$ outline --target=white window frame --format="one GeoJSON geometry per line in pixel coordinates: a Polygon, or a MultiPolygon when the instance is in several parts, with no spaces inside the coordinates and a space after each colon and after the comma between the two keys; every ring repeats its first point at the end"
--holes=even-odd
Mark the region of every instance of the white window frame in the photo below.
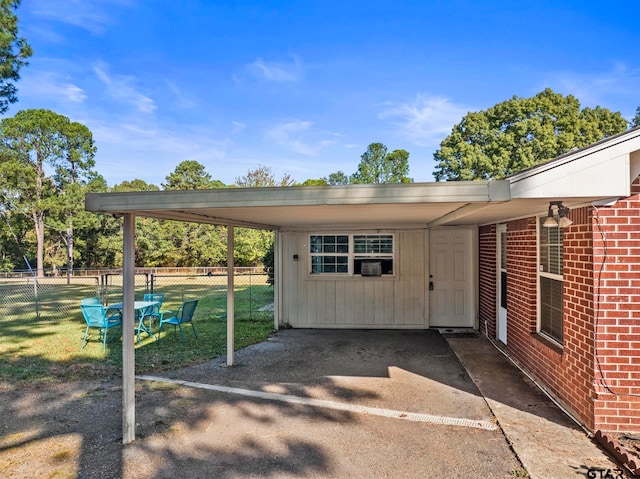
{"type": "MultiPolygon", "coordinates": [[[[563,229],[558,226],[547,228],[542,226],[543,221],[548,217],[537,217],[536,241],[537,255],[537,283],[536,287],[537,299],[537,332],[549,340],[561,347],[563,346],[564,337],[562,332],[564,327],[564,313],[563,309],[564,297],[564,279],[563,272],[564,248],[563,229]],[[562,290],[559,309],[560,313],[560,325],[561,337],[556,337],[551,331],[543,329],[543,318],[542,287],[543,279],[551,280],[560,283],[562,290]],[[551,229],[557,227],[559,234],[559,243],[555,243],[561,247],[559,255],[559,265],[560,273],[556,273],[545,271],[541,256],[541,233],[543,229],[551,229]]],[[[555,220],[559,220],[558,216],[555,220]]]]}
{"type": "Polygon", "coordinates": [[[376,259],[391,260],[393,265],[393,272],[389,274],[382,274],[381,277],[394,277],[396,274],[396,239],[394,233],[378,232],[367,232],[347,233],[343,232],[333,233],[310,233],[308,237],[309,245],[307,250],[309,269],[309,275],[313,277],[325,277],[329,276],[336,277],[359,277],[363,275],[355,273],[354,266],[356,260],[371,259],[376,259]],[[326,252],[311,252],[312,238],[317,236],[325,237],[334,236],[348,236],[348,253],[326,252]],[[392,252],[355,252],[355,238],[360,236],[373,237],[390,237],[392,245],[392,252]],[[348,272],[313,272],[313,257],[318,257],[320,256],[344,256],[348,258],[348,272]]]}

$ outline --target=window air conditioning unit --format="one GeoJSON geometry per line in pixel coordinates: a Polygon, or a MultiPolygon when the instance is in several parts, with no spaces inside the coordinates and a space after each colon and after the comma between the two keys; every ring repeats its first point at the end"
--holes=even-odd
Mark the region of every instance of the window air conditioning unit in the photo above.
{"type": "Polygon", "coordinates": [[[361,276],[381,276],[382,272],[382,265],[380,260],[363,260],[361,263],[361,276]]]}

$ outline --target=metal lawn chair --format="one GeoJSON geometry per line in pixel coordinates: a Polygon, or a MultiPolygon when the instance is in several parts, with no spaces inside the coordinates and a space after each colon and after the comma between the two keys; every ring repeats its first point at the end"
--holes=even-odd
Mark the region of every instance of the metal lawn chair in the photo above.
{"type": "Polygon", "coordinates": [[[169,324],[174,326],[174,338],[176,331],[176,326],[179,330],[182,344],[185,343],[181,324],[190,323],[195,337],[197,338],[197,334],[192,321],[193,316],[199,300],[191,300],[183,303],[176,312],[168,310],[160,311],[160,322],[157,341],[159,341],[164,324],[169,324]]]}
{"type": "Polygon", "coordinates": [[[109,312],[100,302],[98,298],[86,298],[81,301],[81,310],[86,323],[86,328],[81,348],[82,349],[86,346],[90,328],[97,328],[99,331],[99,340],[102,336],[103,350],[106,350],[106,344],[112,340],[115,336],[108,340],[107,339],[109,329],[116,327],[121,329],[122,323],[122,316],[120,312],[109,312]]]}
{"type": "Polygon", "coordinates": [[[161,307],[164,300],[165,294],[144,294],[143,301],[155,302],[159,303],[145,311],[145,316],[152,316],[159,320],[161,307]]]}
{"type": "Polygon", "coordinates": [[[153,302],[157,302],[157,305],[151,306],[142,311],[139,312],[140,316],[138,319],[139,321],[139,325],[136,329],[138,342],[140,342],[140,331],[143,330],[147,332],[152,337],[153,321],[154,319],[159,321],[160,317],[161,306],[164,301],[164,294],[144,294],[143,301],[153,302]],[[144,326],[145,319],[148,320],[148,327],[144,326]]]}

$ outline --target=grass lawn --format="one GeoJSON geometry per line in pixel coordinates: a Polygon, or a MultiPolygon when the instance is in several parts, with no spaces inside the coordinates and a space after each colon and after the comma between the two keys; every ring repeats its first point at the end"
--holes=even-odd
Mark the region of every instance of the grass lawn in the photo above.
{"type": "MultiPolygon", "coordinates": [[[[113,378],[121,375],[122,353],[122,342],[119,336],[108,345],[105,353],[102,348],[102,342],[98,340],[98,330],[91,328],[89,340],[84,349],[80,349],[86,325],[79,308],[80,298],[92,295],[86,294],[73,300],[74,307],[65,319],[25,319],[25,313],[15,312],[0,315],[0,381],[10,383],[65,381],[82,379],[113,378]]],[[[186,344],[182,346],[179,333],[173,338],[173,327],[165,328],[160,342],[143,334],[141,343],[136,343],[136,374],[176,368],[208,360],[226,353],[226,289],[222,286],[210,286],[195,296],[200,300],[193,320],[199,339],[194,338],[190,325],[183,327],[186,344]]],[[[273,312],[258,310],[273,301],[273,288],[264,284],[237,285],[235,291],[235,350],[262,341],[273,332],[273,312]]],[[[69,303],[69,290],[60,286],[57,296],[48,291],[47,307],[55,310],[55,302],[69,303]]],[[[166,300],[161,309],[175,309],[186,299],[191,299],[194,291],[191,286],[189,293],[173,294],[173,300],[166,300]]]]}

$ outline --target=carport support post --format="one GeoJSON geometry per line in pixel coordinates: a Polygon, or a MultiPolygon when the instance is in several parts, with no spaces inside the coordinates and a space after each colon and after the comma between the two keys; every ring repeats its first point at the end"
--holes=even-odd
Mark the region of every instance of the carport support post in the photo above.
{"type": "Polygon", "coordinates": [[[232,366],[234,361],[234,226],[230,225],[227,228],[227,366],[232,366]]]}
{"type": "Polygon", "coordinates": [[[123,444],[127,444],[135,440],[135,376],[134,325],[135,266],[135,214],[127,212],[124,216],[123,237],[123,278],[122,361],[123,401],[123,430],[122,440],[123,444]]]}

